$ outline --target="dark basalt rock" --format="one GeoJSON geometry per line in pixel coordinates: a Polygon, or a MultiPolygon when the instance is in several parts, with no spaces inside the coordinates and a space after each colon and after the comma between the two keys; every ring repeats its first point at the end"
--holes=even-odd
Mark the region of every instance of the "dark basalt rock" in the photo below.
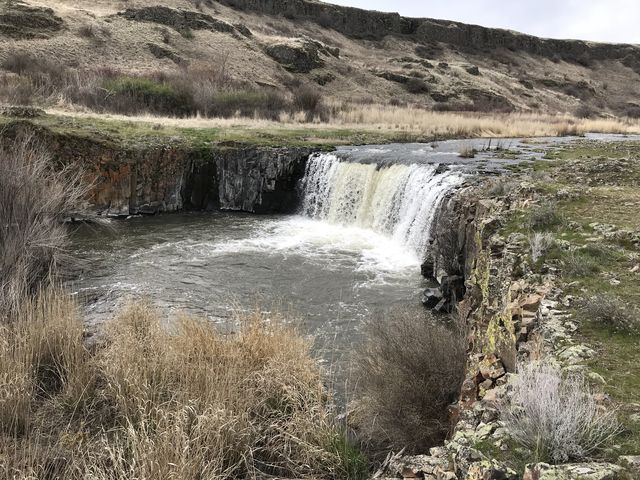
{"type": "Polygon", "coordinates": [[[423,293],[422,298],[422,302],[424,306],[428,308],[433,309],[439,305],[443,299],[443,295],[442,291],[438,288],[427,288],[423,293]]]}
{"type": "Polygon", "coordinates": [[[152,6],[140,8],[130,8],[117,14],[129,20],[156,23],[170,27],[178,31],[197,30],[204,30],[236,34],[241,34],[247,36],[251,34],[249,30],[244,26],[240,29],[230,23],[215,18],[208,14],[186,10],[180,10],[162,6],[152,6]]]}
{"type": "Polygon", "coordinates": [[[307,158],[312,152],[311,148],[297,147],[272,148],[239,144],[213,146],[208,149],[194,149],[180,143],[142,146],[126,146],[99,136],[92,138],[59,133],[37,126],[26,120],[10,122],[0,133],[0,144],[11,142],[19,135],[35,133],[51,154],[54,162],[63,165],[69,163],[79,166],[94,181],[87,199],[97,214],[114,217],[191,210],[219,209],[263,213],[291,213],[298,208],[298,180],[303,176],[307,158]]]}
{"type": "Polygon", "coordinates": [[[60,17],[56,16],[54,12],[51,8],[39,7],[32,7],[16,2],[4,2],[4,5],[0,9],[0,36],[3,36],[15,39],[26,39],[49,38],[59,32],[64,28],[64,22],[60,17]]]}
{"type": "Polygon", "coordinates": [[[9,117],[24,118],[35,118],[43,116],[47,113],[44,110],[36,107],[28,106],[0,106],[0,115],[9,117]]]}
{"type": "Polygon", "coordinates": [[[266,47],[265,50],[268,55],[287,69],[292,72],[299,73],[307,73],[316,68],[322,67],[324,63],[320,57],[320,50],[315,42],[307,41],[306,40],[288,43],[277,43],[266,47]]]}
{"type": "Polygon", "coordinates": [[[156,58],[161,59],[166,58],[172,61],[177,64],[180,64],[184,62],[184,59],[170,49],[164,47],[153,43],[149,43],[148,46],[149,50],[156,58]]]}
{"type": "Polygon", "coordinates": [[[640,69],[640,48],[632,45],[612,44],[603,44],[572,40],[544,39],[507,30],[489,28],[445,20],[403,17],[396,13],[386,13],[333,5],[327,3],[307,0],[218,0],[222,3],[235,8],[273,15],[280,15],[285,11],[290,18],[315,22],[325,28],[330,28],[350,37],[380,40],[389,35],[411,36],[413,40],[424,44],[416,54],[426,58],[433,58],[436,54],[439,43],[449,44],[469,52],[493,52],[499,49],[506,49],[514,52],[521,51],[551,59],[557,58],[584,63],[596,60],[624,59],[629,66],[640,69]]]}

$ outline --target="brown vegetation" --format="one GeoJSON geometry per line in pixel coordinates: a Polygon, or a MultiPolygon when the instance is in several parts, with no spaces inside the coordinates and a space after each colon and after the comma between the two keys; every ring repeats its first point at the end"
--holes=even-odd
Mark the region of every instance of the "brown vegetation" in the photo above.
{"type": "Polygon", "coordinates": [[[69,167],[53,170],[47,151],[32,137],[17,138],[10,147],[0,148],[0,206],[0,240],[0,320],[20,306],[21,300],[37,291],[43,282],[55,277],[61,264],[65,261],[67,239],[62,220],[75,214],[81,209],[86,188],[81,181],[81,173],[69,167]]]}
{"type": "Polygon", "coordinates": [[[464,376],[466,344],[464,331],[460,326],[447,323],[440,319],[407,311],[401,311],[379,316],[368,325],[366,343],[358,357],[358,401],[351,419],[361,437],[375,453],[388,448],[398,450],[406,448],[407,453],[423,453],[443,440],[449,429],[447,407],[456,401],[464,376]]]}
{"type": "Polygon", "coordinates": [[[309,353],[309,343],[293,332],[282,318],[267,318],[256,312],[237,318],[242,326],[236,335],[222,336],[209,321],[183,317],[173,325],[171,333],[163,327],[161,316],[147,304],[131,304],[110,323],[103,345],[92,354],[84,347],[81,322],[75,304],[64,293],[48,291],[27,302],[14,321],[0,329],[0,377],[3,381],[0,399],[0,475],[4,478],[95,478],[99,479],[164,478],[196,479],[249,478],[265,475],[293,478],[361,478],[367,467],[362,456],[347,442],[339,426],[334,423],[318,367],[309,353]]]}

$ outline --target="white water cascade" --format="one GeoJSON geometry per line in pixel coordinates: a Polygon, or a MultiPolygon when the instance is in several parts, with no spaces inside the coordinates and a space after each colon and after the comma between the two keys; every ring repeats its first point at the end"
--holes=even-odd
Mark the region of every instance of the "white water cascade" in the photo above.
{"type": "Polygon", "coordinates": [[[342,161],[334,154],[313,154],[309,159],[302,183],[303,195],[303,215],[336,224],[355,226],[368,229],[387,236],[407,247],[422,258],[426,253],[432,225],[438,206],[448,191],[462,182],[463,177],[459,172],[447,171],[439,173],[436,165],[416,164],[396,164],[380,167],[375,164],[365,164],[342,161]]]}

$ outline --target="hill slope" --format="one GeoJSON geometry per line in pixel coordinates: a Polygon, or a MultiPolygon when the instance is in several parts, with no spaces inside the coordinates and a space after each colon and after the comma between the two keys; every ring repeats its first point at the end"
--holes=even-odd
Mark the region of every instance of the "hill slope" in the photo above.
{"type": "Polygon", "coordinates": [[[0,7],[0,60],[4,66],[13,54],[23,51],[47,59],[53,59],[80,70],[122,71],[144,75],[197,69],[249,88],[286,91],[306,83],[336,102],[411,104],[438,110],[503,111],[527,111],[640,116],[640,46],[542,39],[513,32],[439,20],[406,18],[396,15],[336,6],[308,0],[207,0],[122,1],[54,0],[46,2],[9,2],[0,7]]]}

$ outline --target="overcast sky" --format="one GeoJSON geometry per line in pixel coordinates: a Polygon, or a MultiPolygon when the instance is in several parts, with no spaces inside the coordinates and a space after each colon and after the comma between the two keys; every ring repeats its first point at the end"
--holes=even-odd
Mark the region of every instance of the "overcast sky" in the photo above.
{"type": "Polygon", "coordinates": [[[374,10],[398,12],[405,16],[447,19],[493,27],[505,28],[544,37],[580,39],[607,42],[640,43],[640,0],[392,0],[332,0],[328,3],[347,5],[374,10]]]}

